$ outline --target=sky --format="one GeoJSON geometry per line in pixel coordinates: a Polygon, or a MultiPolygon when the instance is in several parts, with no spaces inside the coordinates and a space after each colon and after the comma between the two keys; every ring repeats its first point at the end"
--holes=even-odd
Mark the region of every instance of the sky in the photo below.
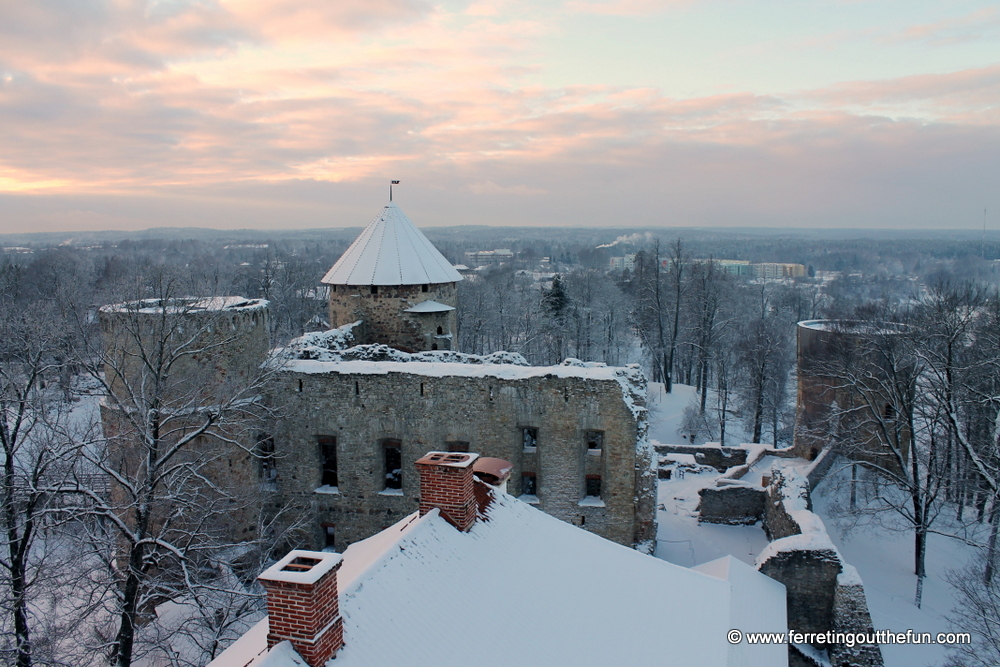
{"type": "Polygon", "coordinates": [[[363,226],[386,203],[389,180],[400,180],[393,198],[418,226],[495,225],[630,227],[679,226],[939,229],[1000,228],[1000,3],[975,0],[445,0],[0,0],[0,233],[177,227],[284,229],[363,226]]]}

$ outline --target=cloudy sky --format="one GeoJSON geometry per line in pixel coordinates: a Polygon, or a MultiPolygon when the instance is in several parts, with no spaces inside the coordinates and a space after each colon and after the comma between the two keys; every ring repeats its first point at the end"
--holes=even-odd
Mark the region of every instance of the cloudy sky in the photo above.
{"type": "Polygon", "coordinates": [[[986,208],[991,228],[1000,228],[1000,7],[995,0],[498,0],[0,0],[0,232],[198,226],[225,229],[363,226],[386,200],[388,180],[399,179],[396,200],[419,225],[713,226],[945,228],[981,228],[986,208]]]}

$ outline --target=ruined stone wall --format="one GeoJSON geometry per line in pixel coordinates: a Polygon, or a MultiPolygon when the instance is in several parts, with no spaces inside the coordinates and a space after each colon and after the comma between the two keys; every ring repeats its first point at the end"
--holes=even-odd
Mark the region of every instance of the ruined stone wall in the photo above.
{"type": "Polygon", "coordinates": [[[765,489],[733,480],[726,484],[700,489],[699,518],[699,522],[718,523],[732,525],[752,525],[759,521],[764,511],[765,497],[765,489]]]}
{"type": "MultiPolygon", "coordinates": [[[[111,391],[101,408],[102,427],[112,465],[139,489],[146,481],[140,475],[149,452],[146,443],[154,439],[160,453],[201,426],[210,413],[214,423],[204,434],[185,445],[169,462],[177,471],[157,486],[160,507],[153,508],[155,524],[172,511],[171,497],[202,512],[194,518],[205,535],[240,541],[253,538],[261,508],[260,462],[252,453],[261,427],[253,417],[252,404],[262,378],[261,366],[270,351],[267,301],[234,297],[210,297],[144,301],[107,306],[99,310],[107,380],[111,391]],[[148,419],[153,407],[158,413],[158,427],[148,419]],[[219,405],[232,405],[220,418],[219,405]]],[[[122,515],[134,510],[134,503],[122,485],[111,483],[111,498],[122,515]]],[[[177,520],[179,530],[189,526],[177,520]]]]}
{"type": "MultiPolygon", "coordinates": [[[[191,539],[188,531],[193,521],[197,526],[195,540],[204,542],[245,541],[257,539],[258,519],[270,510],[262,506],[269,497],[262,490],[259,459],[252,453],[259,428],[256,420],[240,419],[212,427],[177,451],[156,475],[151,511],[152,531],[161,531],[168,516],[178,532],[169,531],[160,535],[166,539],[181,538],[185,543],[191,539]]],[[[145,432],[141,422],[127,417],[121,408],[102,404],[101,409],[102,430],[106,439],[110,464],[130,485],[134,493],[109,476],[109,500],[116,513],[125,516],[134,512],[139,501],[135,494],[145,495],[155,481],[146,474],[145,460],[149,450],[143,445],[145,432]]],[[[189,418],[172,418],[163,425],[168,434],[159,441],[158,451],[162,452],[204,425],[196,415],[189,418]]]]}
{"type": "MultiPolygon", "coordinates": [[[[863,584],[854,567],[845,564],[844,571],[838,577],[833,606],[833,631],[840,633],[873,633],[874,629],[868,608],[863,584]]],[[[876,646],[862,645],[849,646],[845,644],[833,644],[829,650],[830,663],[835,667],[882,667],[884,664],[880,649],[876,646]]]]}
{"type": "Polygon", "coordinates": [[[408,352],[438,349],[457,349],[456,310],[439,313],[406,313],[407,309],[425,301],[432,300],[454,308],[457,303],[456,283],[396,286],[377,286],[377,293],[373,295],[371,286],[330,285],[329,317],[331,329],[359,320],[363,321],[362,329],[355,332],[359,344],[378,343],[388,345],[408,352]]]}
{"type": "Polygon", "coordinates": [[[189,403],[196,394],[210,402],[229,388],[245,385],[257,376],[270,348],[267,301],[256,299],[244,300],[237,297],[210,297],[206,299],[188,298],[167,300],[165,313],[160,299],[107,306],[100,309],[99,316],[105,359],[105,374],[112,391],[123,401],[130,401],[141,385],[148,397],[152,376],[158,374],[156,391],[167,401],[189,403]],[[157,365],[157,354],[171,366],[160,370],[148,368],[157,365]],[[200,307],[201,303],[230,303],[231,307],[200,307]]]}
{"type": "Polygon", "coordinates": [[[307,373],[285,370],[270,388],[270,403],[284,416],[275,434],[278,476],[276,501],[296,504],[316,519],[315,547],[323,547],[325,524],[334,530],[337,550],[382,530],[418,508],[419,484],[413,463],[430,450],[449,450],[449,443],[468,443],[468,451],[504,459],[514,464],[508,488],[513,495],[521,495],[523,473],[535,473],[538,509],[629,547],[655,537],[655,475],[648,452],[637,453],[637,441],[645,442],[644,395],[639,419],[623,398],[623,388],[617,380],[554,376],[516,378],[437,376],[398,372],[376,374],[343,372],[307,373]],[[399,439],[402,451],[402,489],[385,489],[383,441],[399,439]],[[338,487],[321,489],[320,435],[336,437],[338,487]],[[587,475],[601,476],[601,498],[585,497],[587,475]],[[589,452],[585,440],[587,431],[603,431],[602,450],[589,452]],[[537,446],[525,448],[522,428],[537,428],[537,446]]]}
{"type": "Polygon", "coordinates": [[[736,447],[722,446],[717,443],[707,443],[703,445],[685,445],[663,444],[654,445],[657,454],[681,453],[694,455],[697,463],[714,467],[720,472],[724,472],[731,467],[747,464],[748,449],[736,447]]]}
{"type": "Polygon", "coordinates": [[[910,435],[905,419],[894,420],[891,399],[886,397],[883,384],[888,378],[884,355],[873,342],[881,338],[891,337],[905,330],[870,332],[865,322],[841,320],[801,321],[797,327],[797,398],[793,445],[796,455],[812,461],[824,449],[836,444],[842,452],[858,460],[866,460],[891,469],[900,465],[890,450],[890,445],[898,445],[905,459],[909,447],[910,435]],[[883,425],[896,433],[888,440],[882,430],[883,425]]]}

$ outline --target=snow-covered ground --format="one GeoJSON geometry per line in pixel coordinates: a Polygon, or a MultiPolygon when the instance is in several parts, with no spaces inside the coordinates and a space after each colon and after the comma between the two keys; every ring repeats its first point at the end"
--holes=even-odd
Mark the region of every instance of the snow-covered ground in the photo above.
{"type": "MultiPolygon", "coordinates": [[[[976,555],[975,549],[955,539],[937,535],[929,535],[926,560],[927,574],[924,587],[922,607],[918,609],[914,603],[916,580],[913,570],[913,532],[894,532],[875,526],[862,526],[845,533],[831,515],[831,507],[837,495],[847,493],[846,486],[836,484],[837,478],[831,475],[813,491],[813,510],[822,517],[833,541],[847,562],[856,567],[864,582],[867,599],[875,629],[937,633],[962,630],[950,628],[944,617],[954,607],[953,589],[946,579],[949,572],[961,568],[976,555]]],[[[882,649],[886,667],[920,667],[943,664],[948,647],[933,645],[884,645],[882,649]]],[[[850,476],[846,470],[837,474],[850,476]]]]}
{"type": "MultiPolygon", "coordinates": [[[[654,555],[670,562],[687,567],[701,564],[726,555],[731,555],[753,566],[756,557],[768,542],[760,525],[748,526],[729,526],[714,524],[699,524],[697,520],[698,490],[713,483],[720,473],[710,468],[701,467],[701,473],[690,470],[684,471],[681,479],[659,480],[657,542],[654,555]]],[[[675,470],[674,478],[680,474],[675,470]]]]}
{"type": "MultiPolygon", "coordinates": [[[[694,444],[680,428],[683,422],[685,408],[698,403],[698,393],[696,387],[682,384],[673,384],[671,393],[665,393],[663,383],[649,382],[647,390],[647,405],[649,412],[649,439],[656,442],[674,444],[694,444]]],[[[727,423],[727,445],[733,445],[748,439],[743,425],[740,420],[730,419],[727,423]]],[[[715,400],[715,393],[710,390],[708,398],[710,402],[715,400]]]]}
{"type": "MultiPolygon", "coordinates": [[[[963,630],[950,627],[944,617],[954,607],[953,590],[946,580],[949,571],[961,568],[976,554],[974,549],[957,540],[937,535],[930,535],[927,556],[928,575],[924,587],[922,608],[918,609],[913,603],[916,581],[913,572],[913,537],[911,532],[893,532],[873,526],[855,528],[846,533],[834,517],[832,508],[836,496],[847,492],[845,486],[836,484],[836,478],[828,478],[813,492],[813,509],[822,518],[833,541],[847,562],[855,567],[864,581],[874,628],[880,630],[926,632],[936,633],[963,630]]],[[[752,526],[731,526],[697,523],[698,490],[714,483],[720,474],[712,468],[694,465],[692,455],[671,455],[677,462],[670,480],[660,480],[658,490],[658,529],[655,556],[676,564],[691,567],[728,554],[751,564],[768,542],[760,524],[752,526]]],[[[886,667],[919,667],[943,665],[948,646],[918,645],[884,645],[882,649],[886,667]]],[[[790,461],[765,456],[746,476],[747,481],[759,480],[760,474],[768,471],[772,462],[795,464],[790,461]]]]}

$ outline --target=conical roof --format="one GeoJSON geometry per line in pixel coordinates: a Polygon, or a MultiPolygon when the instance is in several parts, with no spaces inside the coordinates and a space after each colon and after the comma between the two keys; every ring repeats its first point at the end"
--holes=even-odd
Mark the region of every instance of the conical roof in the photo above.
{"type": "Polygon", "coordinates": [[[322,284],[339,285],[382,285],[389,286],[445,283],[461,281],[462,277],[424,235],[394,203],[390,202],[384,207],[322,279],[322,284]]]}

